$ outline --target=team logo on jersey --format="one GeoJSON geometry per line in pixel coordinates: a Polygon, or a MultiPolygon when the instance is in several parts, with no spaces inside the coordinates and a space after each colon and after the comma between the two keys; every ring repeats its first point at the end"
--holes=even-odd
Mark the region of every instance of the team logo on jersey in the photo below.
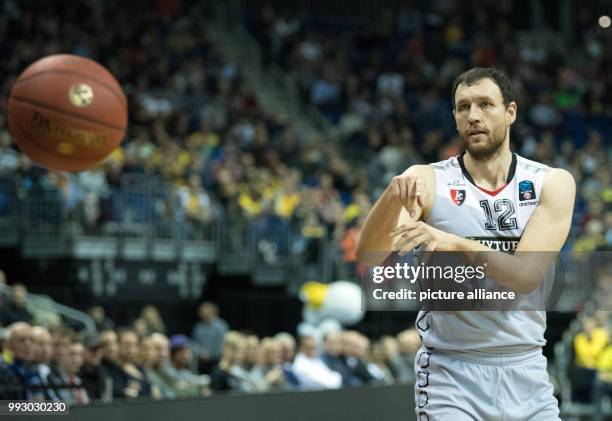
{"type": "Polygon", "coordinates": [[[461,206],[463,203],[466,197],[465,190],[454,189],[450,189],[450,195],[452,200],[456,205],[461,206]]]}
{"type": "Polygon", "coordinates": [[[524,180],[519,183],[519,200],[521,201],[532,200],[536,199],[536,195],[534,185],[532,181],[524,180]]]}

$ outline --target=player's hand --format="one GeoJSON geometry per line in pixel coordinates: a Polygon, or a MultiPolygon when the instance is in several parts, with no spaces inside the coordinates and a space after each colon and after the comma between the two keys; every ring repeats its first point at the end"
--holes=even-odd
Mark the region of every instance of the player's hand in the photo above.
{"type": "Polygon", "coordinates": [[[438,251],[454,251],[456,242],[457,236],[445,232],[437,229],[421,221],[416,221],[401,225],[394,229],[390,234],[395,240],[391,251],[400,251],[399,255],[403,256],[416,247],[422,245],[426,246],[425,251],[429,252],[438,251]]]}
{"type": "Polygon", "coordinates": [[[420,215],[425,206],[425,200],[428,194],[425,188],[425,183],[423,178],[419,176],[403,174],[393,178],[390,184],[390,190],[393,195],[399,199],[403,206],[408,212],[411,218],[416,220],[420,215]]]}

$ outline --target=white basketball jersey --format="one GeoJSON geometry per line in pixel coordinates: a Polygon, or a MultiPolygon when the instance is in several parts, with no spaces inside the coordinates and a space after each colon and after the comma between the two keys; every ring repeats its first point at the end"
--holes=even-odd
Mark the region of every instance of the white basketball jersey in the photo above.
{"type": "MultiPolygon", "coordinates": [[[[443,231],[478,241],[494,250],[511,252],[515,249],[532,214],[539,203],[543,181],[549,167],[513,154],[512,162],[505,187],[493,192],[485,191],[476,186],[463,163],[463,155],[433,164],[436,178],[436,194],[431,214],[425,222],[443,231]]],[[[416,326],[425,346],[446,351],[477,351],[496,354],[528,351],[545,344],[546,313],[542,311],[457,311],[448,312],[434,311],[429,312],[421,311],[417,317],[416,326]]]]}

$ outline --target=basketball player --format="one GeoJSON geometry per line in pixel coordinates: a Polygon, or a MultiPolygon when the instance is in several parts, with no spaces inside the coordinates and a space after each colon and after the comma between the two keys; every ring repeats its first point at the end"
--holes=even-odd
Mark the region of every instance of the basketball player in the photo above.
{"type": "MultiPolygon", "coordinates": [[[[569,232],[575,195],[575,182],[569,172],[525,159],[509,150],[509,131],[516,118],[517,108],[508,77],[493,68],[474,68],[458,76],[452,89],[453,111],[457,129],[464,141],[466,153],[434,164],[413,166],[394,178],[368,215],[357,245],[357,256],[361,262],[371,265],[381,264],[380,251],[410,250],[419,245],[428,251],[460,251],[470,262],[476,262],[486,251],[487,275],[496,282],[519,293],[528,293],[538,288],[548,264],[562,247],[569,232]],[[495,239],[491,244],[505,241],[513,241],[514,254],[496,251],[468,238],[495,239]],[[524,253],[547,250],[551,258],[543,260],[543,253],[524,253]]],[[[559,420],[559,410],[546,369],[547,362],[542,353],[546,320],[545,311],[482,311],[426,312],[420,311],[416,324],[423,345],[414,362],[417,375],[415,387],[417,420],[453,421],[492,420],[541,421],[559,420]]]]}

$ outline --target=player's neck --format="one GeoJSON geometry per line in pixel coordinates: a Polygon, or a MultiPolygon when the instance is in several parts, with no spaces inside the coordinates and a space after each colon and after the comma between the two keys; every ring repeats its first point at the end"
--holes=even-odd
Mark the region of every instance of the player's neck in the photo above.
{"type": "Polygon", "coordinates": [[[472,177],[476,185],[485,189],[494,191],[502,187],[506,184],[509,169],[512,162],[512,154],[509,148],[501,148],[499,152],[485,160],[475,160],[467,151],[464,157],[464,163],[466,169],[472,177]]]}

